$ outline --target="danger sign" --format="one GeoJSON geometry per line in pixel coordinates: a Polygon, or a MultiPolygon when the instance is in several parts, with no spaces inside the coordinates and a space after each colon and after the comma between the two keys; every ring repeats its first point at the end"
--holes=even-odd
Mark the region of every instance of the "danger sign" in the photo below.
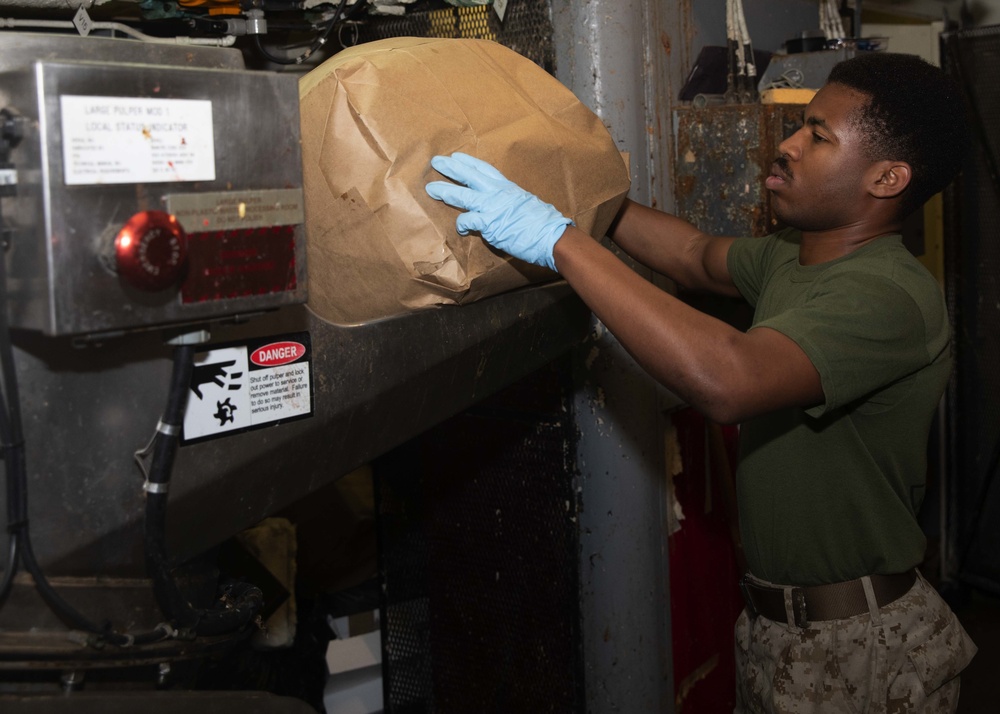
{"type": "Polygon", "coordinates": [[[313,416],[313,407],[311,346],[308,332],[277,337],[257,339],[243,343],[216,346],[196,354],[183,430],[183,442],[187,443],[313,416]]]}

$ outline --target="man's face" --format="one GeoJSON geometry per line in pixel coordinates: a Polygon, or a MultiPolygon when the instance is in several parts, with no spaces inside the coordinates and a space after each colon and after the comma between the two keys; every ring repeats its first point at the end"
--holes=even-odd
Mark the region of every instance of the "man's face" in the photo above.
{"type": "Polygon", "coordinates": [[[873,163],[864,156],[860,131],[851,120],[852,113],[864,104],[867,96],[843,85],[829,83],[817,93],[806,109],[804,126],[779,145],[780,156],[772,166],[772,174],[766,179],[766,187],[771,193],[772,206],[777,216],[786,224],[807,231],[823,231],[849,226],[860,218],[859,208],[867,194],[864,181],[865,171],[873,163]]]}

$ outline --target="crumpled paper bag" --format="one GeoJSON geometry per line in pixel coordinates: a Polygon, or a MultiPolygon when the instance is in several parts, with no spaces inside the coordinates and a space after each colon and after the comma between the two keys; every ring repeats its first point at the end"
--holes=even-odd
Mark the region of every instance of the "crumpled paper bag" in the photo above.
{"type": "Polygon", "coordinates": [[[430,198],[425,191],[426,182],[442,178],[428,164],[433,155],[462,151],[488,161],[508,177],[575,220],[578,227],[598,238],[604,236],[630,186],[629,168],[600,119],[558,81],[528,59],[493,41],[468,39],[392,38],[360,45],[337,54],[299,79],[308,258],[309,306],[320,317],[339,324],[359,323],[435,305],[462,304],[533,283],[557,278],[556,273],[509,257],[489,247],[477,233],[462,237],[455,230],[456,209],[430,198]]]}

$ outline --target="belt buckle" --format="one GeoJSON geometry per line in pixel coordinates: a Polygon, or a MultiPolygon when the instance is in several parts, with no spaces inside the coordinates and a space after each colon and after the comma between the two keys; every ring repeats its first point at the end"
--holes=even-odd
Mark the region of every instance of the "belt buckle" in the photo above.
{"type": "Polygon", "coordinates": [[[807,614],[805,593],[802,588],[792,588],[791,594],[793,614],[795,625],[803,629],[807,629],[810,625],[807,614]]]}
{"type": "Polygon", "coordinates": [[[741,593],[750,619],[755,620],[759,614],[754,604],[748,585],[748,575],[744,574],[738,581],[739,588],[741,593]]]}

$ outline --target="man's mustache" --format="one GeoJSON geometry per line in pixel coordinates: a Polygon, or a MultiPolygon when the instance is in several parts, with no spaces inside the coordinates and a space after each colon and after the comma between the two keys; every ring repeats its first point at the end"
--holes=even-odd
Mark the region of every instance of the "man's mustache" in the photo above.
{"type": "Polygon", "coordinates": [[[787,158],[783,155],[775,159],[774,164],[787,179],[793,178],[793,175],[787,158]]]}

